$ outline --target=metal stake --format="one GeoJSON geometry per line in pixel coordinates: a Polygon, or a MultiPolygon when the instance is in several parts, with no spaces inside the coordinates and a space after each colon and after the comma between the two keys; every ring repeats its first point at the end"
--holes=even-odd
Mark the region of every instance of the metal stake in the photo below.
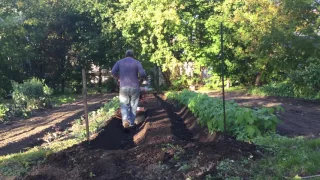
{"type": "Polygon", "coordinates": [[[223,23],[221,22],[220,30],[221,38],[221,66],[222,82],[222,87],[223,101],[223,105],[224,121],[224,133],[226,133],[226,120],[225,103],[225,97],[224,80],[224,55],[223,40],[224,42],[223,37],[223,23]]]}

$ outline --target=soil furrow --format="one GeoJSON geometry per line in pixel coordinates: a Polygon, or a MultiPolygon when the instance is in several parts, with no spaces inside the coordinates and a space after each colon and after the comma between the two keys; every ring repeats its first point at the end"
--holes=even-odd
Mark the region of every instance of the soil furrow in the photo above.
{"type": "Polygon", "coordinates": [[[53,155],[49,156],[46,163],[33,169],[24,179],[78,179],[99,179],[103,180],[114,179],[143,180],[164,179],[185,179],[190,176],[193,179],[202,179],[207,173],[214,173],[216,165],[222,160],[226,158],[235,159],[252,155],[256,156],[256,147],[252,145],[229,138],[222,140],[218,138],[204,143],[199,141],[195,136],[200,131],[190,126],[197,119],[186,108],[177,106],[163,100],[158,96],[147,95],[145,107],[147,107],[146,119],[144,124],[127,132],[122,128],[120,119],[114,118],[109,121],[104,129],[88,146],[87,143],[78,145],[53,155]],[[183,118],[179,112],[185,112],[183,118]]]}

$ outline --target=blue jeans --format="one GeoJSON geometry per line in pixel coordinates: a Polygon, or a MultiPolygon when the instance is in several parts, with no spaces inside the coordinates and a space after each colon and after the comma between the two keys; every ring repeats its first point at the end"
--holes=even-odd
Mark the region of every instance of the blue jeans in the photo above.
{"type": "Polygon", "coordinates": [[[136,111],[138,106],[140,93],[140,89],[135,88],[131,87],[121,87],[120,90],[119,97],[121,109],[122,121],[127,120],[130,122],[130,125],[134,125],[134,123],[136,116],[136,111]]]}

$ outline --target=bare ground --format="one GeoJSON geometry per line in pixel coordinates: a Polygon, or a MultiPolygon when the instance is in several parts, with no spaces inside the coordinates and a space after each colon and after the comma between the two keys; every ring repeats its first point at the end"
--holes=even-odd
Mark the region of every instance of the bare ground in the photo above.
{"type": "MultiPolygon", "coordinates": [[[[84,114],[82,100],[79,100],[74,102],[50,109],[44,110],[41,112],[37,112],[36,115],[28,119],[22,119],[15,121],[9,125],[0,124],[0,155],[19,152],[27,149],[36,145],[43,143],[42,139],[46,133],[51,132],[58,130],[62,130],[69,126],[69,122],[70,123],[84,114]]],[[[88,98],[88,109],[91,111],[96,110],[109,100],[115,94],[110,94],[106,95],[90,95],[88,98]]]]}
{"type": "Polygon", "coordinates": [[[122,128],[120,119],[114,118],[109,121],[105,128],[89,145],[85,143],[72,147],[66,150],[49,156],[46,164],[33,168],[24,179],[27,180],[41,180],[47,179],[52,180],[59,179],[63,180],[96,179],[106,180],[111,179],[143,180],[164,179],[185,179],[189,177],[193,179],[202,179],[209,173],[214,173],[219,162],[227,158],[231,159],[248,158],[259,158],[259,152],[255,145],[241,142],[229,137],[222,138],[223,136],[215,135],[211,135],[197,125],[196,119],[188,109],[184,107],[179,107],[162,100],[159,96],[154,97],[150,95],[146,99],[147,115],[145,123],[138,127],[127,132],[122,128]]]}
{"type": "MultiPolygon", "coordinates": [[[[164,101],[158,96],[148,95],[146,99],[146,104],[147,110],[145,123],[135,129],[125,132],[121,125],[121,120],[115,117],[108,122],[104,130],[96,138],[91,141],[90,145],[84,143],[50,156],[44,165],[33,168],[23,179],[94,179],[185,179],[189,177],[193,179],[203,179],[206,174],[214,174],[218,163],[227,158],[231,159],[248,158],[259,158],[260,155],[259,150],[255,145],[237,141],[233,138],[220,136],[219,134],[209,135],[206,130],[199,127],[196,122],[196,118],[192,114],[186,107],[180,107],[173,103],[164,101]]],[[[251,96],[241,92],[233,92],[231,93],[226,93],[226,100],[234,100],[243,106],[256,107],[264,106],[269,107],[280,105],[286,110],[277,116],[284,122],[278,126],[277,130],[279,134],[290,136],[304,136],[312,138],[316,138],[320,136],[320,101],[310,101],[288,98],[251,96]]],[[[207,93],[211,96],[220,97],[221,93],[207,93]]],[[[24,127],[24,124],[15,124],[15,128],[24,127]]],[[[4,129],[0,128],[0,133],[5,133],[4,129]]],[[[8,139],[16,136],[12,133],[12,137],[7,136],[8,139]]],[[[31,123],[27,127],[32,126],[32,121],[27,121],[31,123]]],[[[18,136],[24,132],[16,134],[18,136]]],[[[52,125],[46,128],[50,129],[52,125]]],[[[7,147],[5,144],[1,147],[7,147]]]]}

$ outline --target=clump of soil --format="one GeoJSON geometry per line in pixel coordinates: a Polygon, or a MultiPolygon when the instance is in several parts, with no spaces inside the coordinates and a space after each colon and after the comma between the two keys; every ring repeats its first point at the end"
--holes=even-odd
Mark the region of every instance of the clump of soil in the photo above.
{"type": "Polygon", "coordinates": [[[220,161],[227,158],[234,159],[251,156],[258,157],[256,146],[248,143],[238,141],[230,137],[225,137],[216,135],[212,137],[202,129],[195,124],[196,118],[184,107],[178,107],[163,100],[157,96],[149,95],[145,98],[147,110],[145,123],[140,126],[125,132],[121,125],[121,120],[116,118],[111,119],[102,132],[95,139],[91,141],[90,145],[82,144],[72,147],[64,151],[49,156],[45,164],[36,167],[23,179],[66,179],[70,180],[87,179],[100,179],[102,180],[115,179],[185,179],[190,176],[193,179],[202,179],[206,175],[214,172],[217,165],[220,161]]]}

